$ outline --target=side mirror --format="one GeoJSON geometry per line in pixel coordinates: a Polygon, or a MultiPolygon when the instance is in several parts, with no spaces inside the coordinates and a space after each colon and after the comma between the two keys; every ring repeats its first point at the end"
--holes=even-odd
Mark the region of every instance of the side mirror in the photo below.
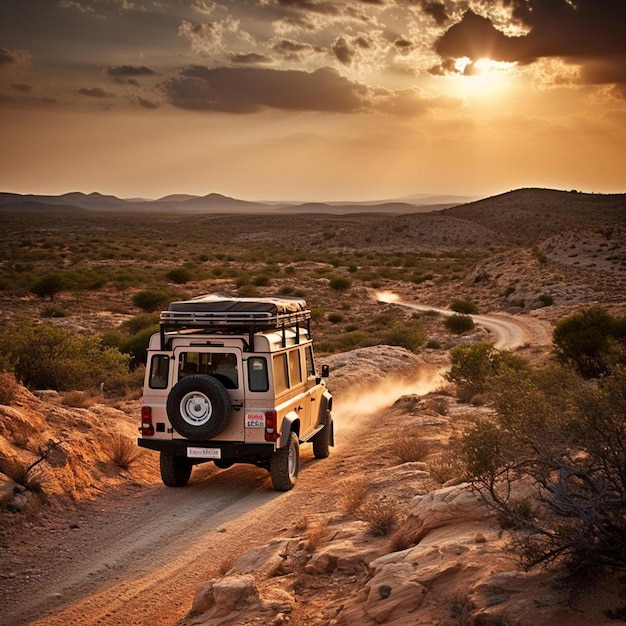
{"type": "Polygon", "coordinates": [[[322,378],[326,378],[329,376],[330,372],[329,366],[327,364],[323,364],[321,370],[321,374],[322,378]]]}

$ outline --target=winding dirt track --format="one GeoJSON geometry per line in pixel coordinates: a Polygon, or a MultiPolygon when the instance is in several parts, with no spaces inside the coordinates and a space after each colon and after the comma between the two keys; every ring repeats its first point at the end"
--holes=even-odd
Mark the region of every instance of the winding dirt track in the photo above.
{"type": "MultiPolygon", "coordinates": [[[[148,485],[130,484],[116,493],[107,493],[95,501],[76,504],[76,509],[48,520],[40,527],[30,527],[2,547],[3,566],[0,575],[0,626],[134,625],[171,626],[187,614],[196,590],[205,581],[228,569],[242,552],[282,534],[302,517],[333,510],[332,486],[343,476],[363,471],[360,449],[364,447],[363,431],[374,430],[379,406],[388,405],[403,392],[395,387],[395,398],[383,398],[375,388],[361,406],[369,405],[369,414],[350,415],[337,399],[334,413],[339,440],[328,459],[314,460],[309,444],[301,448],[301,471],[296,488],[288,493],[273,492],[267,472],[250,466],[238,466],[220,471],[210,463],[195,468],[189,486],[177,490],[161,485],[155,462],[154,471],[155,483],[148,485]]],[[[532,340],[541,342],[540,332],[513,319],[490,316],[475,316],[475,320],[496,334],[496,346],[512,348],[532,340]]],[[[431,307],[397,302],[419,310],[431,307]]],[[[418,392],[409,386],[405,393],[418,392]]]]}

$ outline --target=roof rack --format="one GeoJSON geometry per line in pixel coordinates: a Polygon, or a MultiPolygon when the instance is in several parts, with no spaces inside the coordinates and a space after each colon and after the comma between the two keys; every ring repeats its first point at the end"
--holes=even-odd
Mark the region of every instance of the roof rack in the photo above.
{"type": "Polygon", "coordinates": [[[210,332],[229,333],[246,332],[250,334],[250,344],[253,345],[253,336],[255,332],[266,330],[285,330],[291,327],[298,327],[304,322],[310,333],[311,310],[306,307],[306,303],[303,299],[286,297],[272,298],[233,298],[219,294],[211,294],[185,301],[172,302],[166,311],[160,313],[161,344],[165,346],[165,333],[174,330],[192,330],[210,332]]]}

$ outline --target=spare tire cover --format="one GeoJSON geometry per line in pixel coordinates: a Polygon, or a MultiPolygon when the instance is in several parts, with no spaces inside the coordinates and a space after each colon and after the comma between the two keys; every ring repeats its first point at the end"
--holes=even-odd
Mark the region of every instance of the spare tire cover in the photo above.
{"type": "Polygon", "coordinates": [[[167,415],[174,430],[182,436],[193,441],[200,441],[212,438],[224,430],[229,420],[232,408],[230,398],[226,389],[219,381],[212,377],[204,375],[189,375],[179,381],[172,389],[168,397],[166,405],[167,415]]]}

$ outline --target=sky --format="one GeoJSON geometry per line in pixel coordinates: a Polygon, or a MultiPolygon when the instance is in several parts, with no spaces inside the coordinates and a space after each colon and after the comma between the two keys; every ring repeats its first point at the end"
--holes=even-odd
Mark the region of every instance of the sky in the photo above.
{"type": "Polygon", "coordinates": [[[368,201],[434,194],[485,197],[528,186],[599,193],[626,193],[626,0],[0,0],[0,191],[56,195],[71,191],[96,192],[127,198],[157,198],[170,194],[222,194],[246,200],[335,201],[368,201]]]}

